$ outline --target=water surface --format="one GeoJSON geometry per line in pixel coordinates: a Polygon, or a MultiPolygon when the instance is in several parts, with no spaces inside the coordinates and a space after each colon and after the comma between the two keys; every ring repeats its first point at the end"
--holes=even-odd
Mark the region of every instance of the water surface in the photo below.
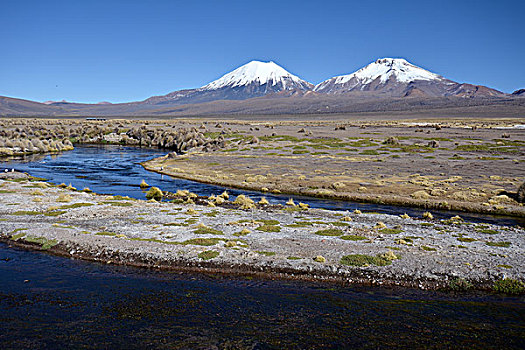
{"type": "Polygon", "coordinates": [[[119,267],[68,259],[6,246],[0,243],[0,348],[166,348],[207,349],[219,348],[236,349],[320,349],[409,347],[418,348],[520,349],[525,343],[525,304],[521,298],[476,294],[448,294],[399,288],[341,287],[314,283],[226,278],[208,275],[170,273],[133,268],[119,267]]]}
{"type": "MultiPolygon", "coordinates": [[[[110,145],[77,145],[74,150],[54,155],[34,155],[11,160],[0,164],[0,168],[12,168],[29,173],[34,176],[45,178],[56,184],[65,183],[80,189],[87,187],[98,193],[123,195],[141,199],[145,199],[145,192],[138,186],[143,179],[150,185],[158,187],[165,191],[176,192],[177,189],[186,189],[203,196],[216,195],[222,193],[226,188],[162,175],[144,170],[139,163],[166,154],[166,150],[110,145]]],[[[315,208],[321,208],[333,210],[347,210],[352,211],[356,209],[398,215],[405,213],[421,217],[423,209],[342,201],[300,196],[293,196],[296,202],[304,202],[315,208]]],[[[518,218],[477,214],[449,211],[433,211],[435,218],[446,218],[458,215],[472,222],[482,222],[495,223],[501,225],[520,225],[525,226],[525,220],[518,218]]],[[[272,204],[285,204],[291,195],[279,195],[227,188],[230,195],[246,194],[257,201],[264,195],[272,204]]]]}

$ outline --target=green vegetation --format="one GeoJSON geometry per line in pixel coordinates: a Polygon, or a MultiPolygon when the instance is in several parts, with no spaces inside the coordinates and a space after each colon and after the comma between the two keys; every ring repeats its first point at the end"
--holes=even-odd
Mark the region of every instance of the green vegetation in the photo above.
{"type": "Polygon", "coordinates": [[[514,279],[510,279],[506,278],[506,279],[499,280],[494,283],[493,288],[494,291],[500,293],[509,294],[513,294],[517,295],[525,293],[525,283],[522,282],[514,279]]]}
{"type": "Polygon", "coordinates": [[[290,260],[301,260],[302,258],[294,256],[288,256],[287,259],[290,260]]]}
{"type": "Polygon", "coordinates": [[[512,266],[505,264],[500,264],[496,266],[499,267],[500,267],[508,269],[512,268],[512,266]]]}
{"type": "Polygon", "coordinates": [[[512,244],[509,242],[490,242],[488,241],[487,240],[486,245],[490,246],[499,247],[508,247],[512,244]]]}
{"type": "Polygon", "coordinates": [[[58,241],[54,240],[50,240],[46,238],[42,237],[28,236],[24,238],[24,242],[32,243],[40,245],[42,250],[47,250],[58,244],[58,241]]]}
{"type": "Polygon", "coordinates": [[[499,232],[495,230],[489,229],[476,229],[477,232],[487,234],[498,234],[499,232]]]}
{"type": "Polygon", "coordinates": [[[463,242],[470,242],[477,241],[476,239],[468,237],[458,237],[457,240],[463,242]]]}
{"type": "Polygon", "coordinates": [[[72,209],[81,207],[85,207],[95,205],[92,203],[75,203],[73,204],[60,206],[58,209],[72,209]]]}
{"type": "Polygon", "coordinates": [[[330,228],[330,229],[319,230],[315,232],[316,235],[327,236],[339,236],[343,235],[343,231],[339,230],[341,229],[330,228]]]}
{"type": "Polygon", "coordinates": [[[258,227],[257,226],[256,230],[264,232],[279,232],[281,231],[281,227],[280,226],[270,225],[262,225],[258,227]]]}
{"type": "Polygon", "coordinates": [[[398,234],[403,232],[403,230],[399,229],[388,228],[384,228],[379,230],[380,233],[389,234],[398,234]]]}
{"type": "Polygon", "coordinates": [[[340,263],[344,265],[364,267],[369,265],[384,266],[390,265],[392,263],[392,259],[388,259],[382,255],[372,256],[360,254],[353,254],[344,256],[340,259],[340,263]]]}
{"type": "Polygon", "coordinates": [[[454,278],[456,279],[451,279],[448,284],[448,288],[451,290],[456,291],[466,291],[473,288],[473,287],[472,283],[462,278],[454,278]]]}
{"type": "Polygon", "coordinates": [[[259,222],[265,225],[270,225],[275,226],[273,225],[278,225],[281,223],[277,220],[271,220],[261,219],[256,221],[259,222]]]}
{"type": "Polygon", "coordinates": [[[204,216],[211,217],[216,217],[218,214],[219,213],[218,210],[214,210],[212,211],[207,213],[203,213],[204,216]]]}
{"type": "Polygon", "coordinates": [[[56,210],[54,211],[50,211],[43,213],[44,216],[55,217],[63,214],[67,212],[65,211],[56,210]]]}
{"type": "Polygon", "coordinates": [[[116,236],[116,233],[105,231],[100,231],[102,232],[98,232],[94,235],[107,236],[116,236]]]}
{"type": "Polygon", "coordinates": [[[430,247],[426,246],[423,246],[419,247],[423,250],[428,251],[437,251],[437,249],[435,248],[430,247]]]}
{"type": "Polygon", "coordinates": [[[149,199],[153,199],[159,201],[161,200],[163,196],[163,192],[157,187],[151,187],[146,194],[146,198],[149,199]]]}
{"type": "Polygon", "coordinates": [[[18,215],[16,216],[25,215],[39,215],[43,214],[42,212],[34,211],[16,211],[11,214],[12,215],[18,215]]]}
{"type": "Polygon", "coordinates": [[[364,150],[359,153],[359,154],[364,155],[379,155],[380,153],[375,150],[370,150],[366,149],[368,150],[364,150]]]}
{"type": "Polygon", "coordinates": [[[219,253],[218,251],[208,250],[206,251],[204,251],[198,254],[198,257],[203,260],[209,260],[215,258],[219,255],[219,253]]]}
{"type": "Polygon", "coordinates": [[[343,235],[345,236],[340,236],[341,239],[346,240],[356,241],[365,240],[368,238],[364,236],[354,235],[343,235]]]}
{"type": "Polygon", "coordinates": [[[215,245],[221,241],[223,241],[223,239],[215,238],[196,238],[194,239],[187,240],[183,242],[182,243],[182,244],[187,245],[191,245],[210,246],[215,245]]]}
{"type": "Polygon", "coordinates": [[[205,234],[222,235],[223,233],[223,232],[219,230],[208,227],[200,227],[193,232],[196,234],[205,234]]]}

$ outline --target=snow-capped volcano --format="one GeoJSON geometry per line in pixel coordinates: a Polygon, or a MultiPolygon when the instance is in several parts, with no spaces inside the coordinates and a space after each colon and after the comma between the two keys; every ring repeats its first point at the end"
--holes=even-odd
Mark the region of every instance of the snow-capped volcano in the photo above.
{"type": "Polygon", "coordinates": [[[156,96],[143,101],[149,104],[190,104],[221,100],[243,100],[251,98],[264,96],[268,94],[277,93],[283,97],[305,92],[313,89],[313,85],[290,73],[272,61],[268,62],[251,61],[216,80],[198,89],[193,89],[177,91],[171,93],[163,96],[156,96]]]}
{"type": "Polygon", "coordinates": [[[251,61],[216,80],[202,87],[201,90],[215,90],[225,88],[235,88],[252,85],[265,86],[268,91],[276,92],[284,90],[293,90],[297,89],[304,90],[310,90],[313,85],[290,73],[272,61],[268,62],[255,61],[251,61]]]}
{"type": "Polygon", "coordinates": [[[416,66],[401,58],[383,58],[375,61],[353,73],[347,75],[337,76],[323,82],[315,86],[314,90],[318,92],[332,93],[347,92],[357,90],[365,91],[382,89],[388,85],[391,89],[400,84],[404,85],[418,81],[433,82],[446,82],[447,80],[441,76],[416,66]]]}
{"type": "Polygon", "coordinates": [[[414,65],[402,58],[381,58],[351,74],[333,77],[315,86],[314,91],[321,93],[334,94],[357,93],[369,96],[404,97],[441,97],[448,96],[471,97],[483,97],[502,96],[501,92],[486,87],[468,84],[461,84],[447,79],[441,76],[414,65]]]}

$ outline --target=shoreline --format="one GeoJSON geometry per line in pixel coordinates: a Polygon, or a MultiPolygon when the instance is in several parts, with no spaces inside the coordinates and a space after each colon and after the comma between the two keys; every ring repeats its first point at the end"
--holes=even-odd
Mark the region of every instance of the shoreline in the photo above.
{"type": "Polygon", "coordinates": [[[496,284],[505,279],[515,280],[518,285],[525,280],[524,261],[524,229],[504,228],[493,225],[475,225],[463,222],[449,222],[416,218],[401,218],[395,215],[342,213],[316,209],[301,210],[289,208],[267,210],[259,209],[242,210],[187,204],[136,200],[74,191],[20,177],[16,180],[0,180],[0,236],[2,241],[27,248],[46,251],[61,256],[99,262],[167,270],[269,278],[332,282],[345,285],[353,283],[368,285],[399,286],[423,289],[492,290],[496,284]],[[347,256],[352,256],[351,264],[342,263],[347,256]],[[70,201],[59,202],[64,197],[70,201]]]}
{"type": "Polygon", "coordinates": [[[264,184],[258,184],[242,183],[215,178],[206,175],[196,174],[189,175],[186,173],[175,172],[163,169],[163,161],[167,159],[167,156],[162,156],[140,163],[145,170],[172,177],[212,185],[259,192],[263,194],[268,193],[303,196],[324,199],[328,199],[354,202],[417,208],[431,210],[436,210],[455,211],[468,213],[507,216],[521,218],[525,218],[525,206],[514,206],[501,209],[494,207],[488,207],[481,204],[457,201],[452,201],[447,198],[419,199],[395,195],[382,195],[367,194],[326,192],[320,195],[318,191],[302,187],[291,190],[284,185],[273,184],[273,188],[269,188],[264,184]]]}

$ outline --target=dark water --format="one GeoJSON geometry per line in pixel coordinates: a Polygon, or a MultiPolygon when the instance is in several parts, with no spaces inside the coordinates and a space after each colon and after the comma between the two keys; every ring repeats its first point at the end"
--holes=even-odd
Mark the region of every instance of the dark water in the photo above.
{"type": "Polygon", "coordinates": [[[92,348],[285,349],[400,348],[447,348],[520,349],[525,343],[525,304],[523,299],[495,295],[449,294],[402,289],[327,286],[313,283],[253,280],[161,272],[105,265],[61,258],[38,252],[30,252],[0,244],[0,349],[16,348],[92,348]]]}
{"type": "MultiPolygon", "coordinates": [[[[207,196],[213,194],[220,194],[226,188],[191,181],[173,178],[144,170],[139,163],[146,160],[166,154],[163,150],[107,145],[109,146],[76,146],[75,150],[55,155],[35,155],[3,162],[0,167],[11,168],[27,172],[34,176],[41,177],[58,184],[63,183],[70,184],[79,189],[87,187],[98,193],[125,195],[143,200],[146,194],[137,185],[144,179],[149,185],[156,186],[165,191],[174,192],[178,189],[186,189],[197,194],[207,196]]],[[[336,210],[356,210],[369,211],[392,214],[401,214],[406,213],[412,216],[421,216],[425,210],[421,209],[321,199],[301,196],[293,196],[296,202],[300,201],[308,204],[312,207],[336,210]]],[[[449,211],[432,211],[436,218],[446,218],[458,215],[472,222],[485,222],[503,225],[518,225],[525,226],[525,220],[517,218],[474,214],[449,211]]],[[[285,204],[291,195],[276,195],[228,188],[229,193],[236,197],[239,193],[246,194],[258,201],[263,195],[272,203],[285,204]]]]}

